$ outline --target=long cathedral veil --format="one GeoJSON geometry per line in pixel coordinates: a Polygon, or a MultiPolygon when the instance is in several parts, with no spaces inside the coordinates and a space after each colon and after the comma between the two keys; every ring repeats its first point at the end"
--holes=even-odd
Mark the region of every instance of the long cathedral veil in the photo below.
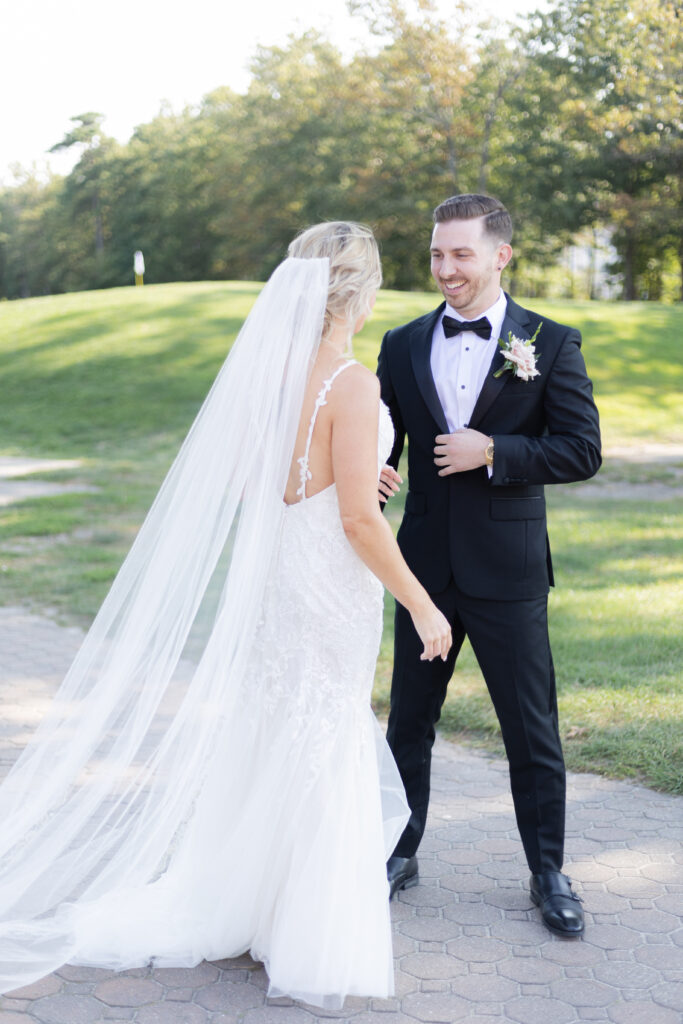
{"type": "Polygon", "coordinates": [[[119,888],[148,885],[164,872],[190,815],[225,716],[230,714],[235,687],[244,670],[282,520],[284,493],[308,376],[320,340],[328,290],[329,260],[288,258],[278,267],[258,298],[162,486],[137,537],[42,724],[0,788],[0,991],[7,991],[41,977],[69,960],[76,947],[62,908],[104,896],[119,888]]]}

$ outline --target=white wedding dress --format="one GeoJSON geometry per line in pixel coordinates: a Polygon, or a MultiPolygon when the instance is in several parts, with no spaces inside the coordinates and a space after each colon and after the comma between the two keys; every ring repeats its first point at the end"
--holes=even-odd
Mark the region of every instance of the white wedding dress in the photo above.
{"type": "MultiPolygon", "coordinates": [[[[329,290],[330,260],[287,257],[270,276],[237,336],[73,662],[34,734],[0,787],[0,993],[15,990],[70,962],[120,970],[146,964],[187,966],[252,951],[268,968],[271,994],[285,994],[329,1008],[338,1008],[347,994],[386,996],[393,990],[386,859],[409,816],[398,771],[368,705],[382,623],[382,588],[352,549],[343,531],[334,486],[307,497],[309,443],[331,380],[318,397],[301,466],[300,504],[283,504],[309,374],[319,348],[329,290]]],[[[390,450],[393,435],[388,410],[379,407],[379,466],[390,450]]]]}
{"type": "MultiPolygon", "coordinates": [[[[279,533],[251,655],[231,713],[221,725],[221,741],[210,762],[191,817],[176,843],[166,870],[152,885],[117,888],[91,901],[67,904],[58,911],[57,924],[72,936],[72,963],[118,968],[143,965],[176,966],[236,956],[248,950],[267,967],[271,996],[286,995],[330,1009],[339,1008],[347,994],[386,997],[393,993],[393,967],[386,863],[409,815],[397,768],[369,705],[382,627],[383,588],[352,548],[342,528],[335,484],[307,498],[309,448],[317,415],[335,378],[350,362],[326,381],[317,399],[301,468],[300,502],[282,506],[279,533]]],[[[394,437],[387,407],[379,405],[378,468],[384,464],[394,437]]]]}

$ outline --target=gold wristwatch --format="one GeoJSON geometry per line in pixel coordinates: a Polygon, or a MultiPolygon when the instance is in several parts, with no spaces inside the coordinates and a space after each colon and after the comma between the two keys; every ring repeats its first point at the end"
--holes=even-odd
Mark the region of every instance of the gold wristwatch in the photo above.
{"type": "Polygon", "coordinates": [[[493,438],[491,438],[485,450],[485,458],[487,466],[492,467],[494,459],[494,442],[493,438]]]}

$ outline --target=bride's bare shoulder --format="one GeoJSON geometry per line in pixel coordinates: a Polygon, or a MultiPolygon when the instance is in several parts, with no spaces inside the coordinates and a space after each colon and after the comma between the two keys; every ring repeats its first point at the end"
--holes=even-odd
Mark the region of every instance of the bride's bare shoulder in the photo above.
{"type": "Polygon", "coordinates": [[[355,362],[336,378],[332,393],[336,393],[339,403],[348,409],[350,405],[357,409],[370,405],[376,406],[381,388],[376,374],[360,363],[355,362]]]}

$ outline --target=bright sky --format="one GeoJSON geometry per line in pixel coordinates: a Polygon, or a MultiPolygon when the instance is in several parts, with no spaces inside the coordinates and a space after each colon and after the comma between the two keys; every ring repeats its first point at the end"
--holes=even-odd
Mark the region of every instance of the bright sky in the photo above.
{"type": "MultiPolygon", "coordinates": [[[[91,110],[104,113],[106,133],[126,142],[136,125],[153,119],[164,100],[177,110],[200,101],[203,95],[224,84],[242,92],[248,84],[247,64],[257,45],[281,44],[289,33],[315,28],[327,35],[346,55],[371,42],[363,21],[348,14],[344,0],[296,0],[291,5],[279,0],[130,0],[0,0],[0,17],[3,44],[0,59],[0,93],[3,111],[0,123],[0,182],[8,184],[14,180],[10,167],[14,163],[44,171],[48,164],[57,172],[67,173],[73,162],[73,154],[47,155],[45,151],[64,136],[74,115],[91,110]]],[[[477,11],[506,19],[544,6],[543,0],[474,0],[477,11]]],[[[454,5],[453,0],[439,0],[439,8],[445,18],[454,5]]]]}

